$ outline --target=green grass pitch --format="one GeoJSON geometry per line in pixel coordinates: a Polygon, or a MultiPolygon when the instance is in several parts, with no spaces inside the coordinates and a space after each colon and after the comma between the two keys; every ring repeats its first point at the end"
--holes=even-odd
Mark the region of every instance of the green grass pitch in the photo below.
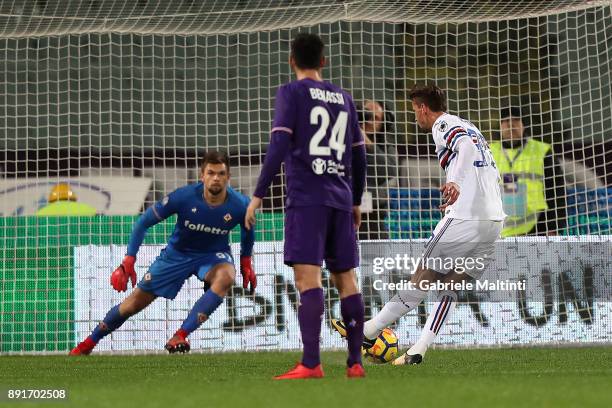
{"type": "Polygon", "coordinates": [[[67,356],[0,356],[0,388],[5,393],[8,388],[62,388],[68,391],[68,401],[37,403],[8,403],[5,396],[0,397],[0,407],[54,406],[89,407],[203,407],[371,407],[467,406],[471,407],[524,406],[554,407],[571,406],[612,406],[612,347],[584,348],[539,348],[464,350],[430,350],[423,365],[417,366],[366,365],[367,379],[348,379],[344,377],[344,352],[326,352],[322,355],[326,378],[317,380],[271,381],[272,376],[282,373],[298,360],[299,353],[266,352],[261,353],[130,356],[96,356],[71,358],[67,356]]]}

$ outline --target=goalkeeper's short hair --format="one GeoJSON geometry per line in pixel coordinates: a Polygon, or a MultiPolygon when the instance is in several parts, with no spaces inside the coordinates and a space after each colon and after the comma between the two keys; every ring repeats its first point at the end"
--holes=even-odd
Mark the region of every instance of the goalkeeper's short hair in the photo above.
{"type": "Polygon", "coordinates": [[[205,153],[202,159],[201,164],[201,170],[203,171],[207,164],[225,164],[228,174],[230,169],[229,157],[227,153],[220,151],[212,150],[205,153]]]}

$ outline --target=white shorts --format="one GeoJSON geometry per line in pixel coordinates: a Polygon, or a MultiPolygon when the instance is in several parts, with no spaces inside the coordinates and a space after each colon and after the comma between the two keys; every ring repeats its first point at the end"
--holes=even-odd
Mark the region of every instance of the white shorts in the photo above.
{"type": "Polygon", "coordinates": [[[437,225],[430,239],[426,244],[423,256],[427,268],[443,274],[453,271],[460,273],[465,273],[476,279],[480,278],[493,259],[496,241],[500,236],[503,226],[503,221],[481,220],[465,220],[450,218],[445,216],[437,225]]]}

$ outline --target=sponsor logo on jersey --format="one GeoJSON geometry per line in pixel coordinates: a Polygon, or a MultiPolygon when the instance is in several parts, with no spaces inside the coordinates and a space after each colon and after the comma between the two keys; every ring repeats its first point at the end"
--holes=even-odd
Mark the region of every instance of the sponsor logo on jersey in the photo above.
{"type": "Polygon", "coordinates": [[[169,196],[165,196],[162,200],[162,202],[161,202],[163,206],[167,205],[169,201],[169,196]]]}
{"type": "Polygon", "coordinates": [[[192,221],[186,220],[185,219],[184,226],[190,230],[194,231],[205,232],[218,235],[227,235],[230,231],[222,228],[208,226],[204,224],[194,224],[190,222],[192,221]]]}
{"type": "Polygon", "coordinates": [[[439,126],[440,133],[441,132],[447,131],[446,130],[448,126],[447,123],[444,121],[442,121],[439,126]]]}
{"type": "Polygon", "coordinates": [[[344,170],[345,170],[345,166],[332,160],[327,160],[327,173],[330,174],[336,174],[339,176],[343,176],[345,175],[344,170]]]}
{"type": "Polygon", "coordinates": [[[230,213],[227,213],[224,217],[224,219],[226,223],[232,220],[232,217],[230,213]]]}
{"type": "Polygon", "coordinates": [[[146,273],[144,276],[144,280],[147,281],[151,281],[152,277],[151,273],[146,273]]]}
{"type": "Polygon", "coordinates": [[[316,158],[318,159],[313,160],[312,165],[313,172],[318,175],[322,175],[326,173],[329,174],[336,174],[340,176],[344,176],[345,166],[330,159],[326,161],[320,158],[316,158]]]}
{"type": "Polygon", "coordinates": [[[312,166],[313,172],[318,175],[321,175],[325,173],[326,167],[326,163],[323,159],[319,158],[318,158],[314,160],[313,159],[312,166]]]}
{"type": "Polygon", "coordinates": [[[197,208],[195,207],[193,207],[191,211],[193,212],[191,213],[196,213],[197,212],[197,208]]]}

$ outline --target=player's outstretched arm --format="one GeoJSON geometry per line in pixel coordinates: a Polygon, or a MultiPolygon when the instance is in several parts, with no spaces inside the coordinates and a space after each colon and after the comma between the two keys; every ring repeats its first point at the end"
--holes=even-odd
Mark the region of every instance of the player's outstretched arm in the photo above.
{"type": "Polygon", "coordinates": [[[274,176],[279,173],[283,161],[290,147],[290,134],[289,134],[286,129],[273,131],[263,167],[257,183],[254,195],[247,209],[244,226],[250,230],[256,221],[255,212],[261,205],[263,197],[265,197],[268,189],[273,180],[274,176]]]}
{"type": "Polygon", "coordinates": [[[352,178],[353,208],[353,214],[355,227],[358,231],[361,223],[361,216],[360,207],[366,181],[367,165],[365,139],[367,136],[360,127],[357,119],[358,117],[354,104],[351,100],[350,109],[351,117],[352,147],[351,180],[352,178]]]}
{"type": "Polygon", "coordinates": [[[262,198],[266,196],[268,188],[272,182],[275,175],[279,173],[282,163],[290,148],[291,135],[286,128],[281,130],[273,130],[263,166],[257,184],[254,194],[255,197],[262,198]]]}
{"type": "Polygon", "coordinates": [[[111,284],[115,290],[121,292],[127,290],[127,283],[130,279],[133,288],[136,284],[137,278],[134,267],[137,253],[143,241],[147,231],[150,227],[169,217],[176,212],[174,207],[176,199],[171,194],[153,206],[149,207],[138,219],[134,224],[128,244],[127,253],[121,264],[111,275],[111,284]]]}
{"type": "Polygon", "coordinates": [[[138,250],[142,243],[148,229],[160,221],[155,215],[153,207],[149,207],[139,218],[134,224],[128,245],[127,253],[119,267],[115,269],[111,275],[110,281],[114,289],[120,292],[126,291],[128,280],[131,280],[133,288],[136,284],[136,275],[134,267],[138,250]]]}
{"type": "Polygon", "coordinates": [[[248,206],[245,215],[244,223],[243,224],[245,229],[252,230],[256,222],[256,214],[255,216],[256,211],[261,205],[262,199],[258,197],[253,197],[248,206]]]}
{"type": "MultiPolygon", "coordinates": [[[[248,215],[245,216],[244,222],[241,223],[241,246],[240,267],[240,271],[243,277],[243,288],[246,289],[250,286],[250,292],[253,293],[257,285],[257,281],[254,269],[252,263],[252,255],[255,239],[255,231],[252,224],[248,229],[246,224],[248,215]]],[[[253,218],[254,216],[254,209],[253,211],[253,218]]]]}
{"type": "Polygon", "coordinates": [[[359,143],[353,146],[352,167],[352,181],[353,203],[353,207],[354,223],[357,230],[361,223],[361,214],[360,209],[361,201],[365,185],[366,179],[367,163],[365,145],[359,143]]]}
{"type": "Polygon", "coordinates": [[[279,173],[283,161],[289,151],[295,122],[295,105],[294,100],[288,93],[286,87],[282,86],[277,90],[275,105],[275,111],[270,140],[265,159],[256,187],[253,198],[247,210],[247,215],[245,218],[245,228],[250,229],[255,223],[255,210],[261,206],[262,199],[266,196],[268,188],[272,182],[275,175],[279,173]]]}
{"type": "Polygon", "coordinates": [[[128,243],[127,255],[135,257],[143,241],[147,231],[150,227],[160,222],[162,219],[158,217],[155,213],[154,207],[149,207],[138,219],[135,223],[133,227],[129,242],[128,243]]]}

